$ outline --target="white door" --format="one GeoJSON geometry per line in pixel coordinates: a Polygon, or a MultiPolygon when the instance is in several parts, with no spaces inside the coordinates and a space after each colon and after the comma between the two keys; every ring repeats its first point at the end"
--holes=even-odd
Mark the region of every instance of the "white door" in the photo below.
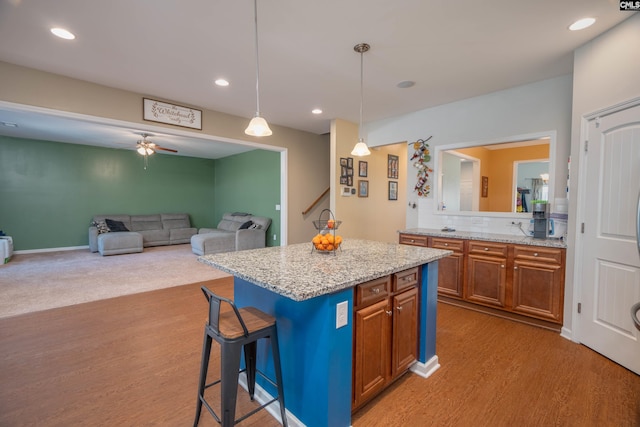
{"type": "Polygon", "coordinates": [[[631,306],[640,300],[640,260],[636,224],[640,187],[640,105],[636,105],[590,120],[588,124],[587,147],[583,155],[583,162],[586,166],[581,184],[578,220],[584,224],[582,247],[577,254],[583,253],[581,270],[582,288],[580,299],[582,310],[578,317],[580,342],[640,375],[640,332],[634,326],[631,316],[631,306]]]}

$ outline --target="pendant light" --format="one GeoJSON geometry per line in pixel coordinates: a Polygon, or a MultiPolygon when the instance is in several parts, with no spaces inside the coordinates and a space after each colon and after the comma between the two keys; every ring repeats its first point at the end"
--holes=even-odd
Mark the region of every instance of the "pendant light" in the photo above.
{"type": "Polygon", "coordinates": [[[361,63],[360,66],[361,73],[360,74],[360,113],[359,132],[358,130],[359,137],[358,141],[351,153],[352,155],[357,156],[366,156],[371,154],[371,153],[365,142],[362,136],[363,108],[363,54],[370,49],[370,45],[365,43],[361,43],[354,46],[354,50],[360,54],[361,63]]]}
{"type": "Polygon", "coordinates": [[[258,28],[257,5],[257,0],[254,0],[254,10],[255,32],[255,42],[256,64],[256,113],[254,117],[250,122],[248,126],[245,130],[245,134],[253,136],[269,136],[273,134],[268,124],[264,118],[260,116],[259,97],[259,64],[258,41],[258,28]]]}

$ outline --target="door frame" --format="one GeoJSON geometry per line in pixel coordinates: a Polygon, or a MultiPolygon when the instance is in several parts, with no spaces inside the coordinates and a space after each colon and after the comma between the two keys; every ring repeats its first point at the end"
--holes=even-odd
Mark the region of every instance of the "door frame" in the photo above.
{"type": "Polygon", "coordinates": [[[586,179],[585,140],[588,135],[589,123],[593,120],[599,120],[600,117],[607,116],[640,105],[640,96],[600,109],[581,116],[579,145],[580,149],[578,166],[579,172],[577,195],[577,207],[573,230],[574,230],[574,237],[573,242],[575,253],[573,268],[573,296],[572,301],[565,301],[565,304],[571,304],[574,306],[570,308],[572,324],[571,339],[575,342],[582,342],[582,334],[580,320],[577,308],[578,303],[582,301],[583,292],[582,279],[582,250],[578,251],[577,248],[582,248],[584,243],[583,235],[581,232],[581,225],[584,221],[584,214],[586,206],[587,189],[585,183],[586,179]]]}

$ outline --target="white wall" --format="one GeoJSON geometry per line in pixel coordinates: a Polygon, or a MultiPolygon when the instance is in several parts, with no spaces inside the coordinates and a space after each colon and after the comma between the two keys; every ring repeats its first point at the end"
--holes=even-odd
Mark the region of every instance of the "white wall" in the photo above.
{"type": "MultiPolygon", "coordinates": [[[[429,142],[432,156],[436,146],[467,142],[489,142],[508,141],[510,137],[550,131],[555,131],[557,137],[555,157],[555,197],[563,197],[566,186],[567,164],[570,148],[572,85],[572,76],[563,76],[419,111],[395,118],[366,124],[367,139],[370,146],[383,145],[398,141],[413,141],[433,136],[429,142]]],[[[458,230],[515,234],[522,233],[515,227],[511,226],[511,221],[518,218],[502,214],[491,217],[485,213],[475,216],[436,213],[437,208],[433,193],[428,198],[419,198],[413,191],[414,182],[410,179],[407,183],[407,199],[418,203],[418,209],[407,211],[407,227],[438,228],[444,225],[454,225],[458,230]]],[[[432,164],[434,171],[432,179],[438,175],[437,165],[432,164]]],[[[413,169],[407,158],[409,171],[413,169]]],[[[437,182],[432,181],[432,189],[437,182]]]]}
{"type": "Polygon", "coordinates": [[[581,143],[580,138],[580,129],[582,117],[602,109],[640,96],[640,55],[636,45],[640,38],[640,14],[636,13],[614,28],[576,50],[574,57],[574,77],[572,126],[570,192],[569,203],[569,218],[566,283],[565,290],[564,335],[572,336],[573,316],[577,315],[575,308],[579,300],[580,284],[576,278],[580,266],[579,251],[580,236],[577,232],[579,217],[577,209],[577,189],[579,184],[581,143]]]}

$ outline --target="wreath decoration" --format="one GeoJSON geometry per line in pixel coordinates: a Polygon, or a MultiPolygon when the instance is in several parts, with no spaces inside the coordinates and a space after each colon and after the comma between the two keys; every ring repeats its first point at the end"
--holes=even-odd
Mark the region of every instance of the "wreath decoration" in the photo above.
{"type": "Polygon", "coordinates": [[[431,189],[430,185],[429,174],[434,170],[427,165],[431,160],[428,141],[433,137],[429,136],[426,140],[420,139],[413,143],[414,152],[410,160],[414,161],[413,166],[418,170],[417,175],[417,181],[413,192],[417,192],[419,197],[427,197],[429,194],[431,189]]]}

